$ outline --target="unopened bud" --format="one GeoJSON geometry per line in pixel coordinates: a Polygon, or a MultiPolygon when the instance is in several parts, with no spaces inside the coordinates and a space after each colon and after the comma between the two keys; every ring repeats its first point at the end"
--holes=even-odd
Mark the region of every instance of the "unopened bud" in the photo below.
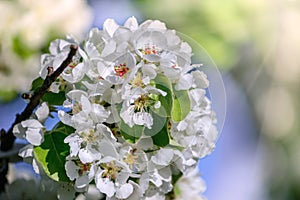
{"type": "Polygon", "coordinates": [[[32,98],[32,94],[24,93],[23,93],[21,97],[24,99],[28,99],[32,98]]]}

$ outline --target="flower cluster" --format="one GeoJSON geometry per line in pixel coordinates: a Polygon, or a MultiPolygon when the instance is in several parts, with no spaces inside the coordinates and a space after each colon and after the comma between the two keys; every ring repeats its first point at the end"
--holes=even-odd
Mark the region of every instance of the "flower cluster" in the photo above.
{"type": "Polygon", "coordinates": [[[27,138],[32,146],[23,150],[22,155],[33,156],[38,168],[43,169],[50,178],[59,181],[67,181],[73,183],[76,191],[81,192],[86,191],[90,184],[95,184],[98,190],[106,195],[106,199],[164,199],[168,196],[176,195],[173,189],[177,179],[190,173],[196,166],[198,159],[208,154],[213,150],[217,135],[214,113],[211,109],[209,100],[205,95],[208,82],[206,75],[202,72],[201,68],[191,64],[192,51],[191,47],[177,36],[175,31],[167,29],[163,22],[150,20],[138,25],[137,20],[132,16],[121,26],[111,19],[106,20],[103,26],[103,30],[95,29],[91,30],[87,39],[80,43],[69,37],[64,40],[56,40],[50,44],[50,53],[42,56],[40,76],[44,80],[49,72],[47,69],[50,65],[55,71],[68,55],[70,45],[76,44],[79,48],[70,65],[66,68],[57,81],[52,84],[45,103],[36,112],[35,117],[15,126],[15,134],[27,138]],[[49,114],[49,106],[53,112],[57,112],[60,122],[50,131],[44,130],[38,113],[49,114]],[[55,158],[49,158],[55,155],[59,158],[55,164],[55,158]],[[47,149],[52,144],[56,149],[52,148],[47,149]],[[56,154],[48,153],[56,150],[56,154]],[[40,138],[33,141],[32,137],[40,138]],[[61,164],[64,169],[58,169],[61,164]],[[50,142],[55,139],[56,143],[50,142]]]}

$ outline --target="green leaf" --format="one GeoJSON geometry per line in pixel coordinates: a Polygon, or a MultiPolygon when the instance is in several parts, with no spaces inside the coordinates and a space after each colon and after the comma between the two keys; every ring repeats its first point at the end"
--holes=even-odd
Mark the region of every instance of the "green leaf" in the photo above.
{"type": "Polygon", "coordinates": [[[154,112],[150,112],[153,118],[153,124],[151,129],[145,128],[144,134],[152,137],[153,143],[158,146],[163,147],[169,144],[170,139],[169,138],[169,131],[168,129],[169,119],[165,117],[160,116],[154,112]]]}
{"type": "Polygon", "coordinates": [[[178,91],[174,89],[173,91],[174,93],[174,97],[172,111],[172,120],[176,122],[178,122],[184,119],[190,111],[190,99],[187,91],[185,90],[180,90],[178,91]]]}
{"type": "Polygon", "coordinates": [[[62,91],[58,93],[48,92],[47,92],[43,95],[42,99],[44,102],[48,102],[48,104],[53,105],[62,105],[63,103],[66,99],[66,97],[65,92],[62,92],[62,91]]]}
{"type": "Polygon", "coordinates": [[[167,93],[167,95],[165,96],[159,95],[158,99],[161,103],[161,106],[155,111],[161,116],[167,117],[171,116],[172,104],[172,86],[170,81],[167,77],[162,74],[158,74],[155,79],[156,87],[157,88],[167,93]]]}
{"type": "Polygon", "coordinates": [[[136,125],[135,125],[132,127],[128,126],[122,119],[121,123],[120,128],[121,135],[125,138],[124,139],[131,143],[135,143],[141,136],[144,130],[144,126],[136,125]]]}
{"type": "Polygon", "coordinates": [[[52,131],[61,132],[68,135],[74,133],[75,131],[75,129],[73,127],[66,125],[61,122],[58,122],[54,127],[52,130],[52,131]]]}
{"type": "Polygon", "coordinates": [[[44,140],[44,141],[40,146],[34,147],[34,155],[38,163],[44,170],[47,175],[52,179],[56,181],[70,182],[68,181],[70,181],[66,174],[65,169],[66,156],[69,155],[69,145],[65,143],[64,144],[64,140],[68,134],[65,133],[60,131],[54,131],[49,134],[45,135],[44,140]]]}
{"type": "Polygon", "coordinates": [[[43,85],[44,79],[43,79],[40,77],[39,77],[34,80],[33,81],[31,85],[31,89],[30,90],[32,91],[36,91],[43,85]]]}

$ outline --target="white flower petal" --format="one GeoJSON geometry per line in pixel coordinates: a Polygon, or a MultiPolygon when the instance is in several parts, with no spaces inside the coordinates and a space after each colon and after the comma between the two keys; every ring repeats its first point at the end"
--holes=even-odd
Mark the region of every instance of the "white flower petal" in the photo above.
{"type": "Polygon", "coordinates": [[[105,110],[105,109],[102,105],[98,104],[92,104],[92,110],[91,117],[93,118],[94,122],[98,123],[106,121],[107,117],[108,119],[109,113],[109,112],[105,110]]]}
{"type": "Polygon", "coordinates": [[[38,120],[34,119],[27,119],[29,120],[22,121],[21,124],[24,128],[31,127],[29,128],[34,128],[38,129],[43,128],[43,126],[38,120]]]}
{"type": "Polygon", "coordinates": [[[79,158],[82,163],[90,163],[96,160],[98,160],[102,157],[101,156],[100,152],[97,151],[91,148],[83,148],[85,149],[80,149],[78,155],[79,158]]]}
{"type": "Polygon", "coordinates": [[[121,187],[116,190],[116,197],[121,199],[125,199],[131,195],[133,191],[133,186],[130,184],[128,183],[121,186],[121,187]]]}
{"type": "Polygon", "coordinates": [[[39,164],[38,166],[36,159],[33,159],[32,162],[32,166],[35,173],[40,174],[39,164]]]}
{"type": "Polygon", "coordinates": [[[41,129],[32,128],[28,128],[26,132],[26,136],[25,137],[29,143],[30,143],[35,146],[39,146],[44,140],[44,135],[41,129]]]}
{"type": "Polygon", "coordinates": [[[65,70],[62,74],[62,77],[67,81],[71,83],[75,83],[79,81],[83,78],[85,74],[85,70],[86,68],[84,64],[85,63],[81,63],[77,64],[72,70],[71,68],[71,73],[66,73],[66,72],[65,70]]]}
{"type": "Polygon", "coordinates": [[[132,31],[134,31],[138,29],[138,23],[135,17],[133,16],[129,18],[128,18],[126,22],[125,21],[124,26],[128,28],[132,31]]]}
{"type": "Polygon", "coordinates": [[[83,188],[87,187],[89,183],[89,179],[87,175],[81,175],[83,176],[79,176],[76,180],[75,183],[75,187],[80,189],[83,188]]]}
{"type": "Polygon", "coordinates": [[[60,120],[62,123],[67,125],[72,126],[74,125],[72,121],[72,117],[68,114],[61,110],[58,111],[58,116],[60,120]]]}
{"type": "Polygon", "coordinates": [[[36,110],[35,115],[37,116],[38,120],[42,122],[48,117],[49,113],[49,108],[47,104],[48,103],[43,102],[40,107],[36,110]]]}
{"type": "Polygon", "coordinates": [[[143,193],[141,187],[139,186],[140,185],[130,180],[129,182],[132,186],[133,184],[133,191],[131,195],[126,199],[128,200],[133,200],[142,199],[143,193]]]}
{"type": "Polygon", "coordinates": [[[196,70],[192,72],[193,78],[194,78],[194,82],[198,88],[207,88],[209,85],[209,81],[207,79],[206,73],[205,75],[202,71],[196,70]]]}
{"type": "Polygon", "coordinates": [[[104,157],[109,156],[114,157],[112,158],[117,158],[117,160],[119,156],[116,150],[116,149],[111,142],[105,141],[103,141],[99,143],[99,150],[104,157]]]}
{"type": "Polygon", "coordinates": [[[103,135],[104,135],[105,138],[112,142],[116,142],[117,140],[114,136],[110,129],[106,126],[103,124],[97,124],[97,131],[98,131],[103,135]]]}
{"type": "Polygon", "coordinates": [[[21,123],[17,124],[13,127],[13,133],[16,137],[24,139],[22,138],[26,138],[25,137],[26,128],[23,127],[21,123]]]}
{"type": "Polygon", "coordinates": [[[144,125],[148,128],[151,129],[151,128],[153,124],[153,119],[150,113],[144,112],[137,112],[133,114],[132,119],[133,117],[133,122],[138,125],[144,125]]]}
{"type": "Polygon", "coordinates": [[[76,180],[74,179],[78,178],[79,174],[78,173],[79,168],[75,163],[75,162],[68,160],[67,162],[66,160],[65,167],[66,173],[68,177],[69,177],[71,181],[76,180]]]}
{"type": "Polygon", "coordinates": [[[33,157],[33,145],[29,145],[31,144],[25,146],[19,150],[19,154],[18,155],[23,158],[33,157]]]}
{"type": "Polygon", "coordinates": [[[168,166],[160,169],[158,169],[158,173],[161,179],[166,182],[170,182],[172,177],[172,173],[170,167],[168,166]]]}
{"type": "Polygon", "coordinates": [[[153,173],[149,180],[157,187],[160,187],[163,183],[163,182],[157,173],[153,173]]]}
{"type": "Polygon", "coordinates": [[[149,173],[146,172],[142,174],[139,181],[139,184],[143,193],[147,190],[149,186],[149,182],[150,178],[149,173]]]}
{"type": "Polygon", "coordinates": [[[82,95],[87,96],[89,95],[84,91],[80,90],[72,90],[66,94],[67,96],[68,97],[72,100],[79,102],[80,102],[81,97],[82,95]]]}
{"type": "Polygon", "coordinates": [[[121,172],[123,171],[119,172],[116,176],[116,180],[115,178],[116,182],[117,182],[121,184],[125,184],[127,181],[129,177],[129,172],[121,172]]]}
{"type": "Polygon", "coordinates": [[[113,182],[111,181],[107,178],[102,178],[100,173],[100,177],[96,178],[96,185],[97,187],[100,191],[101,192],[107,195],[107,197],[111,197],[115,194],[116,190],[113,182]]]}
{"type": "Polygon", "coordinates": [[[191,85],[192,87],[193,80],[193,76],[190,74],[183,74],[185,75],[181,75],[178,81],[178,82],[175,87],[176,90],[186,90],[190,89],[191,85]]]}
{"type": "Polygon", "coordinates": [[[106,43],[104,48],[101,54],[102,57],[105,57],[113,53],[116,49],[116,42],[112,40],[111,40],[106,43]]]}
{"type": "Polygon", "coordinates": [[[151,149],[153,146],[153,141],[151,137],[149,136],[142,136],[137,143],[137,146],[142,149],[145,150],[151,149]]]}
{"type": "Polygon", "coordinates": [[[172,149],[167,149],[163,148],[165,149],[160,149],[157,153],[156,155],[151,157],[151,161],[156,164],[159,165],[165,166],[169,165],[169,164],[173,157],[174,153],[172,149]]]}
{"type": "Polygon", "coordinates": [[[81,98],[82,111],[87,114],[91,113],[92,109],[92,108],[91,104],[89,100],[86,96],[82,95],[81,98]]]}
{"type": "Polygon", "coordinates": [[[117,29],[118,29],[119,25],[112,19],[108,19],[104,22],[103,26],[103,30],[107,32],[108,33],[110,37],[113,37],[114,34],[117,29]]]}
{"type": "Polygon", "coordinates": [[[133,127],[134,123],[133,119],[132,118],[132,117],[134,113],[134,108],[135,110],[134,104],[133,106],[125,107],[127,106],[123,104],[122,108],[120,112],[120,115],[123,120],[128,126],[133,127]]]}
{"type": "Polygon", "coordinates": [[[156,70],[156,66],[153,64],[145,64],[142,68],[142,72],[144,76],[149,76],[150,79],[154,79],[155,78],[157,74],[155,68],[156,70]]]}
{"type": "Polygon", "coordinates": [[[50,91],[54,93],[59,93],[60,89],[59,91],[59,88],[61,84],[58,82],[53,82],[50,87],[49,90],[50,91]]]}
{"type": "Polygon", "coordinates": [[[184,121],[180,121],[177,126],[177,130],[179,131],[183,131],[188,127],[188,123],[187,122],[183,120],[184,121]]]}

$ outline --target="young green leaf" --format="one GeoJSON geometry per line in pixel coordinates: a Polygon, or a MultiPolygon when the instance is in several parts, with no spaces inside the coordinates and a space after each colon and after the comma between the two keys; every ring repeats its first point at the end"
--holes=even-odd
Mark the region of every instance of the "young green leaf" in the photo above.
{"type": "Polygon", "coordinates": [[[43,79],[40,77],[39,77],[34,80],[33,81],[31,85],[31,87],[30,91],[36,91],[43,85],[44,79],[43,79]]]}
{"type": "Polygon", "coordinates": [[[172,86],[170,81],[167,77],[162,74],[158,74],[155,79],[156,87],[157,88],[167,93],[167,95],[165,96],[159,95],[158,99],[161,103],[161,106],[156,111],[160,116],[167,117],[171,116],[171,111],[173,102],[172,97],[172,86]]]}
{"type": "Polygon", "coordinates": [[[64,140],[68,134],[65,133],[60,131],[54,131],[49,134],[45,135],[44,140],[44,141],[40,146],[34,147],[34,155],[38,163],[44,170],[47,175],[52,179],[56,181],[70,182],[68,181],[70,181],[66,174],[65,169],[66,156],[69,155],[69,145],[65,143],[64,144],[64,140]]]}
{"type": "Polygon", "coordinates": [[[43,95],[42,99],[44,102],[48,102],[48,104],[53,105],[62,105],[63,103],[66,99],[65,92],[54,93],[52,92],[47,92],[43,95]]]}
{"type": "Polygon", "coordinates": [[[188,93],[186,90],[182,90],[176,91],[178,90],[173,89],[174,97],[172,111],[172,120],[176,122],[178,122],[184,119],[190,111],[190,101],[188,93]]]}
{"type": "Polygon", "coordinates": [[[124,138],[126,140],[131,143],[135,143],[141,136],[144,130],[144,126],[136,125],[135,124],[132,128],[130,127],[122,120],[121,122],[120,129],[121,134],[124,138]]]}
{"type": "Polygon", "coordinates": [[[61,132],[68,135],[74,133],[75,131],[75,129],[73,127],[66,125],[59,121],[54,127],[52,130],[54,131],[61,132]]]}
{"type": "Polygon", "coordinates": [[[153,143],[158,146],[163,147],[169,144],[170,139],[169,138],[169,132],[168,127],[169,119],[165,117],[162,117],[157,114],[153,112],[150,112],[153,118],[153,124],[151,129],[145,128],[144,134],[152,137],[153,143]]]}

